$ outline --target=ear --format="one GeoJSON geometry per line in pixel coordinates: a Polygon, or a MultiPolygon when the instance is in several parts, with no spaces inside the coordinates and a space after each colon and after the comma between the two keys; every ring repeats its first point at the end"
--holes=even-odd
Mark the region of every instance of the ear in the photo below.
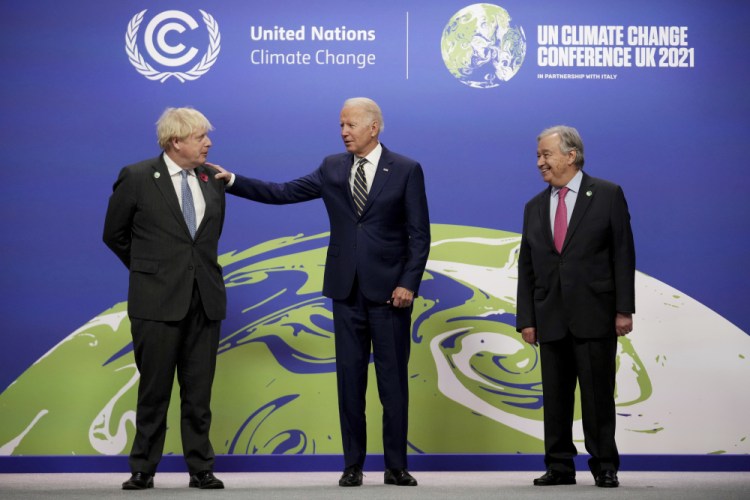
{"type": "Polygon", "coordinates": [[[373,121],[371,125],[371,137],[376,137],[379,133],[380,126],[379,122],[375,121],[373,121]]]}
{"type": "Polygon", "coordinates": [[[570,165],[574,165],[577,158],[577,151],[578,150],[574,149],[568,153],[568,164],[570,165]]]}
{"type": "Polygon", "coordinates": [[[179,138],[172,138],[170,141],[170,142],[172,149],[176,151],[179,150],[179,145],[180,141],[179,138]]]}

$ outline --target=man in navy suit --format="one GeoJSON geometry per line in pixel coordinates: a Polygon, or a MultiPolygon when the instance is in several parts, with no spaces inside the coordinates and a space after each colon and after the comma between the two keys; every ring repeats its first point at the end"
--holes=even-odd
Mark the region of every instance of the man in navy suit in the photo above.
{"type": "Polygon", "coordinates": [[[314,172],[295,180],[279,184],[247,178],[221,170],[217,177],[229,181],[228,193],[256,201],[273,204],[288,204],[323,198],[330,221],[330,239],[325,268],[323,294],[333,300],[333,306],[339,409],[345,464],[339,486],[358,486],[362,484],[362,469],[366,454],[365,398],[371,347],[373,353],[380,399],[383,407],[383,443],[386,469],[383,482],[403,486],[416,486],[417,482],[407,471],[408,381],[412,302],[417,293],[428,256],[430,243],[430,227],[423,173],[420,163],[390,151],[380,143],[378,137],[383,128],[382,112],[375,102],[366,98],[352,98],[345,102],[340,115],[341,134],[347,153],[328,156],[314,172]]]}
{"type": "Polygon", "coordinates": [[[166,432],[166,417],[176,370],[180,389],[181,434],[184,455],[190,474],[189,487],[220,490],[224,484],[213,475],[214,453],[209,437],[211,418],[210,402],[221,324],[226,312],[226,297],[222,271],[217,260],[217,250],[225,213],[225,187],[204,164],[211,142],[207,134],[213,128],[203,114],[192,108],[168,108],[157,122],[157,137],[164,152],[158,157],[122,168],[114,186],[106,215],[103,240],[129,270],[128,314],[130,319],[135,361],[140,374],[136,418],[136,432],[129,460],[132,477],[121,485],[126,491],[153,488],[153,478],[162,455],[166,432]]]}
{"type": "Polygon", "coordinates": [[[583,143],[576,129],[564,125],[545,129],[538,137],[537,166],[549,187],[530,200],[525,207],[523,229],[518,266],[517,329],[527,343],[540,345],[544,406],[545,474],[534,480],[534,485],[545,486],[576,483],[574,459],[577,453],[572,434],[576,382],[580,389],[585,446],[590,455],[589,466],[598,487],[618,487],[619,456],[615,440],[615,386],[617,339],[633,331],[635,252],[628,208],[622,189],[616,184],[583,173],[584,157],[583,143]]]}

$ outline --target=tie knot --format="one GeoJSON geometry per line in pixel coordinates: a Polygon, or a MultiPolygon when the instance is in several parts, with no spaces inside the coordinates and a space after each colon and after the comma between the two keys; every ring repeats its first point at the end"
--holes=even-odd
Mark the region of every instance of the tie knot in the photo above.
{"type": "Polygon", "coordinates": [[[366,158],[361,158],[358,162],[358,168],[363,168],[364,166],[368,161],[366,158]]]}
{"type": "Polygon", "coordinates": [[[180,173],[183,178],[187,178],[188,174],[187,170],[185,170],[183,169],[180,173]]]}
{"type": "Polygon", "coordinates": [[[567,186],[560,189],[557,197],[563,201],[570,189],[567,186]]]}

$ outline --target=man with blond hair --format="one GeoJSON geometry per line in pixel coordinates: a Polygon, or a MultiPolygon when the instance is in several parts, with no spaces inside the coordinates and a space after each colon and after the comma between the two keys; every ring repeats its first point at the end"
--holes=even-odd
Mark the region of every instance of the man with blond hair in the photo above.
{"type": "Polygon", "coordinates": [[[157,137],[163,152],[158,157],[122,168],[113,188],[106,216],[103,240],[129,270],[128,315],[130,319],[135,361],[140,374],[137,403],[136,432],[129,460],[132,476],[121,487],[126,490],[140,490],[154,487],[153,477],[162,456],[166,433],[166,420],[175,372],[180,386],[181,435],[184,455],[190,473],[189,488],[222,489],[224,484],[213,475],[214,451],[209,439],[211,419],[210,400],[221,324],[226,312],[226,294],[221,269],[217,261],[218,242],[223,226],[225,210],[224,186],[204,164],[212,143],[207,134],[213,128],[204,115],[192,108],[168,108],[157,121],[157,137]]]}

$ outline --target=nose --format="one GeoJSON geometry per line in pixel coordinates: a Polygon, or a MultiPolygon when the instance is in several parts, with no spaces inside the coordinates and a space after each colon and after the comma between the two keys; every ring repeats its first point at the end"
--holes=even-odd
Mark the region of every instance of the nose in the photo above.
{"type": "Polygon", "coordinates": [[[210,147],[212,146],[212,142],[209,136],[207,136],[205,137],[206,147],[210,147]]]}

